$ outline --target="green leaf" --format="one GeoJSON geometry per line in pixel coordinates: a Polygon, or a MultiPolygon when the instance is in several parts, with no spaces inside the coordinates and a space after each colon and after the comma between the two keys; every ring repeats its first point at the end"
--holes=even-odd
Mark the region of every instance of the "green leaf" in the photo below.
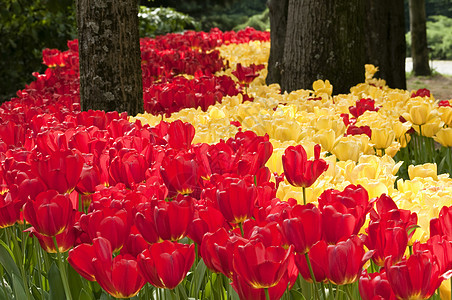
{"type": "Polygon", "coordinates": [[[203,282],[205,280],[203,280],[205,276],[207,268],[205,264],[202,259],[201,259],[195,269],[193,279],[196,285],[195,286],[195,295],[199,295],[200,290],[203,282]]]}
{"type": "Polygon", "coordinates": [[[32,285],[31,290],[32,294],[34,299],[41,300],[43,299],[42,294],[42,290],[34,285],[32,285]]]}
{"type": "MultiPolygon", "coordinates": [[[[79,295],[78,299],[81,300],[91,300],[93,299],[92,294],[91,294],[88,292],[83,288],[82,288],[79,295]]],[[[75,299],[77,299],[76,297],[75,299]]]]}
{"type": "Polygon", "coordinates": [[[80,294],[83,288],[85,288],[85,282],[87,286],[87,281],[82,281],[81,277],[72,267],[68,267],[67,270],[68,270],[67,274],[68,278],[68,284],[69,284],[72,296],[73,299],[77,299],[77,298],[80,294]]]}
{"type": "Polygon", "coordinates": [[[63,285],[61,278],[60,272],[58,268],[55,263],[54,261],[51,266],[49,271],[48,278],[50,289],[50,300],[54,300],[53,299],[57,300],[64,299],[66,298],[63,285]]]}
{"type": "Polygon", "coordinates": [[[23,285],[21,277],[20,277],[13,273],[12,275],[13,287],[15,298],[16,299],[27,299],[27,296],[24,288],[23,285]]]}
{"type": "Polygon", "coordinates": [[[292,289],[289,293],[290,293],[291,299],[298,300],[306,300],[305,296],[297,290],[292,289]]]}
{"type": "Polygon", "coordinates": [[[0,262],[3,266],[6,272],[11,276],[14,274],[18,277],[20,278],[21,276],[20,272],[13,258],[14,257],[12,252],[9,248],[4,242],[3,240],[0,240],[0,262]]]}

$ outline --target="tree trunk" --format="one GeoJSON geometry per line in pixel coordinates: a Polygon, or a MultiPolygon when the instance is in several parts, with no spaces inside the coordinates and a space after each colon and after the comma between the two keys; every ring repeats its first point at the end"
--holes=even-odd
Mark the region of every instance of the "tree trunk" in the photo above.
{"type": "Polygon", "coordinates": [[[111,0],[77,0],[77,15],[79,42],[80,76],[80,94],[82,111],[90,109],[96,110],[115,111],[121,112],[127,111],[129,115],[135,115],[143,111],[143,99],[141,65],[138,25],[138,8],[136,0],[115,1],[111,0]]]}
{"type": "Polygon", "coordinates": [[[365,48],[364,43],[364,0],[343,0],[325,1],[303,0],[289,0],[288,16],[281,88],[285,91],[291,91],[299,89],[312,89],[312,84],[316,79],[329,80],[333,86],[335,94],[349,92],[350,87],[364,81],[365,48]]]}
{"type": "Polygon", "coordinates": [[[270,54],[268,62],[268,73],[266,79],[266,84],[269,85],[273,83],[281,83],[281,74],[283,62],[284,47],[287,25],[288,6],[289,0],[268,0],[267,5],[269,7],[270,23],[271,46],[270,50],[270,54]]]}
{"type": "Polygon", "coordinates": [[[379,67],[379,72],[376,76],[386,80],[387,85],[393,88],[406,89],[405,63],[406,53],[406,45],[404,27],[405,18],[404,13],[404,0],[365,0],[367,21],[366,24],[366,30],[367,34],[365,34],[366,42],[367,62],[379,67]]]}
{"type": "Polygon", "coordinates": [[[415,76],[427,76],[431,74],[429,63],[429,59],[427,41],[426,24],[425,0],[409,0],[410,21],[411,41],[411,53],[413,61],[413,70],[415,76]]]}

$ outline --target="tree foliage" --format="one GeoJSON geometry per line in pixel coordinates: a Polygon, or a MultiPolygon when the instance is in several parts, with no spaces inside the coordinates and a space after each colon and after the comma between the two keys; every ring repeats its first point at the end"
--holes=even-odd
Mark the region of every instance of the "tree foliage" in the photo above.
{"type": "Polygon", "coordinates": [[[23,88],[25,84],[33,80],[32,72],[43,72],[45,68],[42,64],[42,50],[45,48],[57,48],[62,49],[66,48],[67,40],[74,39],[76,35],[75,17],[73,12],[72,1],[68,0],[0,0],[0,58],[0,99],[2,102],[11,98],[17,90],[23,88]]]}

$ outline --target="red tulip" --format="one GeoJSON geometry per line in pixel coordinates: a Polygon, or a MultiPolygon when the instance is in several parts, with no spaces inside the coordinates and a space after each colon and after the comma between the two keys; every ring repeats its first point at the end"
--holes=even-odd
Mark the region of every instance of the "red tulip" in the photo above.
{"type": "Polygon", "coordinates": [[[106,238],[110,243],[113,252],[116,252],[120,250],[128,237],[131,227],[130,215],[126,210],[120,209],[104,208],[104,209],[91,212],[87,215],[83,215],[80,220],[80,226],[83,231],[87,233],[91,240],[93,240],[98,237],[106,238]]]}
{"type": "Polygon", "coordinates": [[[378,106],[376,109],[375,104],[375,100],[368,98],[364,98],[357,101],[356,102],[356,106],[350,106],[349,109],[350,113],[356,118],[357,118],[362,115],[365,111],[377,111],[379,110],[378,106]]]}
{"type": "Polygon", "coordinates": [[[439,216],[438,218],[434,218],[430,220],[430,236],[438,235],[442,236],[445,235],[450,240],[452,240],[452,211],[451,207],[443,206],[440,211],[439,216]]]}
{"type": "Polygon", "coordinates": [[[168,188],[170,197],[175,196],[177,193],[182,194],[189,194],[193,192],[198,185],[199,177],[199,167],[194,155],[186,153],[184,154],[180,154],[174,157],[168,156],[163,159],[160,169],[160,172],[163,180],[168,188]]]}
{"type": "Polygon", "coordinates": [[[159,200],[155,204],[152,204],[136,214],[135,219],[135,223],[137,228],[145,239],[150,243],[154,243],[164,240],[176,241],[186,236],[190,225],[193,219],[194,209],[193,199],[188,196],[179,195],[175,200],[171,201],[159,200]]]}
{"type": "Polygon", "coordinates": [[[384,269],[378,273],[367,273],[366,269],[362,273],[359,279],[359,287],[360,295],[363,300],[379,300],[377,299],[386,300],[395,300],[396,298],[387,279],[384,269]]]}
{"type": "Polygon", "coordinates": [[[96,280],[103,289],[116,298],[129,298],[135,296],[144,285],[145,281],[138,272],[138,265],[136,259],[129,255],[118,255],[112,258],[112,249],[108,240],[104,238],[100,237],[93,240],[93,245],[82,244],[69,251],[68,257],[68,261],[75,270],[83,277],[88,280],[92,281],[96,280]]]}
{"type": "Polygon", "coordinates": [[[275,246],[265,247],[262,242],[255,243],[250,242],[245,245],[239,246],[234,250],[233,259],[233,268],[243,279],[248,284],[254,288],[269,288],[277,285],[287,270],[290,262],[293,261],[293,246],[290,246],[287,250],[280,246],[275,246]]]}
{"type": "Polygon", "coordinates": [[[111,161],[109,170],[111,181],[111,185],[114,185],[118,183],[124,183],[128,188],[132,188],[135,185],[145,180],[145,173],[149,166],[146,165],[145,161],[145,157],[141,154],[134,150],[123,148],[119,152],[111,161]]]}
{"type": "MultiPolygon", "coordinates": [[[[322,212],[322,217],[326,206],[332,206],[338,212],[345,215],[351,214],[355,220],[354,227],[352,233],[354,234],[358,234],[365,221],[367,213],[369,212],[372,206],[367,192],[361,185],[348,185],[343,191],[339,191],[332,189],[324,191],[318,199],[320,212],[322,212]]],[[[333,229],[328,227],[323,227],[326,229],[333,229]]]]}
{"type": "Polygon", "coordinates": [[[363,265],[373,255],[373,251],[365,252],[363,243],[360,238],[355,235],[345,241],[340,242],[335,245],[329,245],[327,249],[327,257],[329,268],[328,273],[328,277],[330,281],[338,285],[342,285],[352,283],[356,281],[361,273],[363,265]]]}
{"type": "Polygon", "coordinates": [[[257,191],[255,186],[242,179],[230,178],[226,178],[225,182],[217,189],[217,202],[219,210],[221,211],[228,222],[235,223],[240,223],[252,216],[253,209],[257,200],[257,191]]]}
{"type": "Polygon", "coordinates": [[[23,205],[23,202],[18,199],[13,199],[12,192],[8,192],[4,193],[0,193],[0,228],[8,227],[14,225],[20,218],[20,212],[23,205]]]}
{"type": "Polygon", "coordinates": [[[294,246],[294,251],[302,254],[308,252],[312,245],[320,240],[322,232],[321,214],[318,208],[310,203],[306,205],[296,205],[292,210],[291,215],[292,217],[283,221],[281,225],[281,230],[287,241],[294,246]]]}
{"type": "Polygon", "coordinates": [[[356,218],[345,210],[339,211],[332,205],[328,205],[323,207],[321,215],[322,215],[322,237],[327,243],[331,244],[335,244],[340,241],[347,239],[354,233],[357,222],[356,218]]]}
{"type": "Polygon", "coordinates": [[[441,274],[446,272],[452,269],[452,241],[445,236],[436,235],[432,237],[424,244],[417,242],[413,243],[413,252],[424,251],[428,251],[432,253],[436,257],[441,274]]]}
{"type": "Polygon", "coordinates": [[[444,279],[446,279],[452,274],[447,274],[444,276],[440,273],[440,269],[436,259],[429,251],[425,251],[421,252],[415,252],[407,259],[405,259],[395,264],[392,264],[391,257],[386,258],[385,267],[388,280],[394,293],[398,299],[425,299],[431,297],[444,279]]]}
{"type": "Polygon", "coordinates": [[[169,124],[168,131],[168,142],[171,148],[178,149],[186,149],[188,150],[191,146],[191,144],[195,134],[195,129],[192,124],[183,122],[179,120],[175,120],[175,121],[169,124]]]}
{"type": "Polygon", "coordinates": [[[346,134],[349,135],[355,135],[366,134],[370,139],[372,133],[371,128],[368,126],[361,126],[349,125],[347,128],[346,134]]]}
{"type": "Polygon", "coordinates": [[[247,240],[232,232],[228,233],[224,228],[219,228],[216,232],[212,233],[209,232],[204,235],[201,245],[201,256],[207,267],[214,272],[221,272],[227,277],[231,279],[233,274],[233,265],[232,261],[234,249],[240,245],[246,245],[247,240]]]}
{"type": "Polygon", "coordinates": [[[138,267],[141,275],[151,284],[159,288],[173,289],[182,282],[194,261],[195,254],[194,249],[194,245],[189,245],[166,241],[153,244],[139,255],[138,260],[138,267]]]}
{"type": "MultiPolygon", "coordinates": [[[[80,230],[73,226],[67,228],[61,233],[55,236],[58,247],[59,253],[63,253],[68,251],[75,246],[76,240],[80,234],[80,230]]],[[[57,252],[53,238],[48,236],[45,236],[37,232],[34,227],[31,227],[26,230],[31,234],[37,238],[42,248],[45,251],[49,253],[57,253],[57,252]]]]}
{"type": "MultiPolygon", "coordinates": [[[[253,287],[246,282],[240,274],[234,273],[232,285],[234,289],[239,295],[240,299],[259,300],[266,300],[265,290],[261,288],[259,289],[253,287]]],[[[287,272],[283,276],[277,285],[273,286],[268,289],[270,299],[274,299],[275,300],[280,299],[287,289],[291,289],[294,284],[296,280],[298,275],[298,271],[295,264],[292,262],[289,264],[287,272]]]]}
{"type": "Polygon", "coordinates": [[[316,145],[314,149],[315,156],[313,161],[308,161],[306,152],[300,144],[296,146],[289,146],[285,151],[282,160],[284,171],[284,175],[285,177],[291,185],[299,187],[310,187],[324,171],[326,171],[328,167],[327,163],[322,159],[320,159],[320,146],[316,145]]]}
{"type": "Polygon", "coordinates": [[[35,200],[27,202],[24,207],[24,214],[25,218],[35,229],[40,234],[51,237],[55,236],[61,233],[74,223],[75,210],[73,208],[71,201],[67,195],[58,194],[54,189],[38,194],[35,200]]]}
{"type": "Polygon", "coordinates": [[[252,64],[248,67],[244,67],[241,63],[237,63],[236,70],[231,73],[235,76],[236,76],[240,83],[244,84],[248,84],[252,82],[255,78],[259,76],[257,72],[263,68],[265,67],[262,65],[258,65],[252,64]]]}
{"type": "Polygon", "coordinates": [[[64,151],[57,151],[51,154],[52,155],[40,156],[31,162],[32,170],[46,185],[50,189],[55,190],[62,194],[65,193],[70,193],[75,187],[80,179],[80,175],[83,169],[84,159],[80,154],[70,150],[64,151]]]}
{"type": "Polygon", "coordinates": [[[203,237],[207,232],[211,233],[216,231],[220,228],[228,225],[224,217],[220,211],[215,208],[211,206],[205,207],[199,207],[194,213],[194,217],[189,227],[189,231],[188,235],[196,244],[201,245],[203,237]]]}
{"type": "Polygon", "coordinates": [[[408,242],[408,236],[405,228],[397,227],[391,227],[395,225],[382,221],[375,222],[371,222],[366,230],[367,234],[365,237],[365,244],[368,249],[375,250],[375,252],[371,259],[379,266],[383,266],[387,256],[392,256],[393,261],[394,263],[400,261],[405,253],[408,242]]]}
{"type": "MultiPolygon", "coordinates": [[[[316,282],[322,282],[326,281],[328,274],[328,268],[327,251],[328,245],[323,239],[314,244],[308,253],[308,255],[311,265],[316,282]]],[[[301,253],[295,253],[295,262],[302,277],[308,282],[312,282],[312,278],[310,272],[305,255],[301,253]]]]}

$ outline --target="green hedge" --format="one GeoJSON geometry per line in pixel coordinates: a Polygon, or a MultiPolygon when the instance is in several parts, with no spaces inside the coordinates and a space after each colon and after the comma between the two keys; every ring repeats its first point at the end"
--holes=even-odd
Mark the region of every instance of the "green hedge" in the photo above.
{"type": "MultiPolygon", "coordinates": [[[[452,19],[445,16],[431,16],[427,22],[427,41],[428,45],[431,49],[430,56],[432,59],[445,60],[452,60],[452,19]]],[[[411,56],[411,37],[410,32],[406,34],[407,48],[407,56],[411,56]]]]}

